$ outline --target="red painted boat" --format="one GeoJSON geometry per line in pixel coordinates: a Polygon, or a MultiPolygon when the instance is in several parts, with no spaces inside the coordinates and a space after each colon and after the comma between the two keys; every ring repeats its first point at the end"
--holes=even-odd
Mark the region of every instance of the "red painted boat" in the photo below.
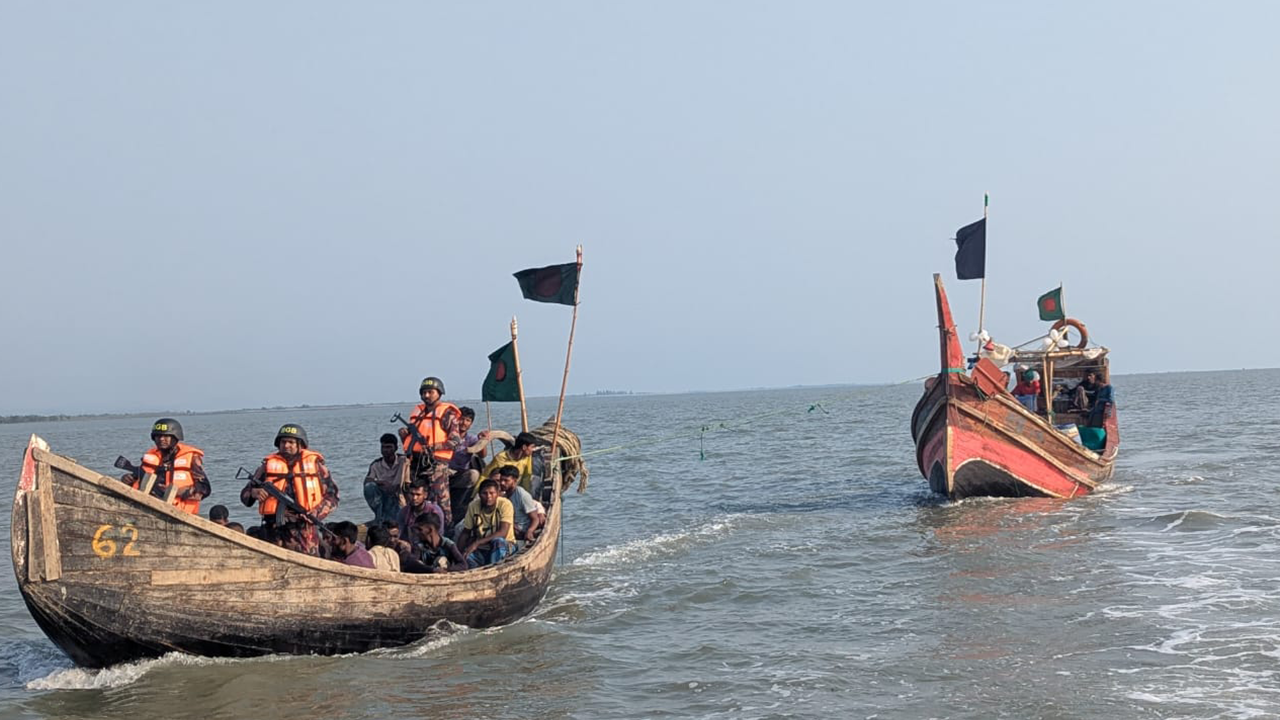
{"type": "MultiPolygon", "coordinates": [[[[1096,437],[1097,428],[1085,428],[1087,413],[1073,410],[1066,394],[1058,392],[1080,382],[1090,370],[1099,373],[1104,383],[1110,383],[1108,352],[1105,347],[1085,347],[1088,335],[1082,335],[1078,347],[1020,352],[1016,358],[1041,374],[1043,393],[1032,412],[1007,391],[1008,377],[993,361],[983,356],[969,372],[940,275],[934,275],[941,348],[941,373],[925,382],[926,388],[913,413],[911,425],[919,469],[933,491],[955,500],[973,496],[1040,496],[1070,498],[1088,494],[1112,475],[1120,440],[1114,403],[1102,426],[1106,436],[1090,451],[1074,435],[1081,430],[1096,437]]],[[[1067,320],[1074,327],[1083,330],[1082,322],[1067,320]]]]}

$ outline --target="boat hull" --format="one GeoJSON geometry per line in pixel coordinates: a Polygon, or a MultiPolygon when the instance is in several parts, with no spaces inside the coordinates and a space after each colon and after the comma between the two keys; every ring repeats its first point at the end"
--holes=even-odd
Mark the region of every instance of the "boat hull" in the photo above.
{"type": "Polygon", "coordinates": [[[245,657],[272,654],[338,654],[405,645],[425,637],[441,620],[473,627],[488,627],[511,622],[531,612],[545,594],[552,572],[560,523],[559,493],[548,509],[547,526],[537,544],[497,566],[459,573],[414,575],[359,568],[294,553],[183,512],[35,445],[28,449],[23,476],[14,500],[11,545],[18,584],[28,608],[43,631],[80,666],[99,667],[176,652],[207,656],[245,657]]]}
{"type": "MultiPolygon", "coordinates": [[[[1041,418],[1026,411],[1012,396],[998,395],[984,398],[967,376],[936,378],[919,402],[912,419],[918,467],[933,491],[955,500],[975,496],[1021,497],[1032,496],[1071,498],[1090,493],[1114,472],[1114,452],[1094,453],[1054,429],[1041,418]]],[[[1109,445],[1117,438],[1110,434],[1109,445]]]]}

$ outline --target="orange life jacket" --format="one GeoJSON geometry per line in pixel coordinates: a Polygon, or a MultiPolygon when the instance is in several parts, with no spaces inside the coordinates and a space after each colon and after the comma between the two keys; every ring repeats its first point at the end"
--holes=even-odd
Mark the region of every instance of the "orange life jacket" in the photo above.
{"type": "MultiPolygon", "coordinates": [[[[452,458],[454,450],[448,443],[448,434],[444,429],[442,421],[447,413],[451,412],[460,417],[460,410],[451,403],[439,401],[429,413],[425,410],[425,404],[418,404],[409,420],[417,427],[419,432],[428,443],[438,447],[432,454],[437,461],[448,463],[452,458]]],[[[411,432],[404,440],[404,447],[406,454],[426,451],[411,432]]]]}
{"type": "MultiPolygon", "coordinates": [[[[320,453],[306,449],[301,449],[299,454],[291,462],[278,453],[270,455],[264,459],[265,470],[264,481],[270,483],[282,492],[288,494],[292,491],[292,495],[305,510],[310,511],[319,506],[323,499],[324,491],[319,465],[324,459],[320,453]]],[[[274,516],[277,509],[277,499],[270,496],[258,503],[261,516],[274,516]]]]}
{"type": "MultiPolygon", "coordinates": [[[[153,446],[143,453],[141,464],[144,473],[156,474],[156,484],[170,484],[177,487],[171,503],[179,509],[192,514],[199,514],[200,498],[189,500],[182,499],[181,495],[194,484],[194,478],[191,472],[194,463],[203,458],[203,451],[193,446],[177,443],[174,448],[173,461],[161,471],[163,460],[160,450],[153,446]]],[[[142,480],[138,479],[131,484],[136,489],[140,489],[142,480]]]]}

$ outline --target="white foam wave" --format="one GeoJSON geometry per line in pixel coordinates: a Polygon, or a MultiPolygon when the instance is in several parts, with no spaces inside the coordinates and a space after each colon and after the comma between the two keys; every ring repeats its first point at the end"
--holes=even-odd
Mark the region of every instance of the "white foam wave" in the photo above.
{"type": "Polygon", "coordinates": [[[175,652],[171,652],[159,658],[124,663],[103,669],[69,668],[58,670],[47,675],[30,681],[26,685],[27,689],[38,690],[98,690],[122,687],[137,681],[155,669],[170,667],[195,667],[241,663],[276,662],[296,660],[304,656],[273,655],[250,658],[204,657],[175,652]]]}
{"type": "Polygon", "coordinates": [[[607,566],[640,562],[675,553],[692,542],[700,542],[720,536],[733,527],[735,516],[731,515],[708,522],[688,530],[677,532],[660,534],[646,538],[642,538],[588,553],[574,560],[571,564],[577,566],[607,566]]]}
{"type": "Polygon", "coordinates": [[[469,628],[446,621],[442,621],[434,626],[430,634],[425,638],[410,645],[398,648],[382,649],[373,651],[370,653],[401,659],[421,658],[434,655],[442,649],[462,639],[472,632],[469,628]]]}

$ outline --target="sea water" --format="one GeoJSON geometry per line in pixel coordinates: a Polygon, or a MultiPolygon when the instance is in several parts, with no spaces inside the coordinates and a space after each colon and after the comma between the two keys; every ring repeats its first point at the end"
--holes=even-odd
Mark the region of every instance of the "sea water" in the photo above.
{"type": "MultiPolygon", "coordinates": [[[[1273,509],[1280,466],[1280,370],[1114,377],[1123,439],[1116,474],[1100,493],[1068,502],[1037,499],[975,499],[951,504],[930,494],[915,465],[908,422],[920,385],[568,398],[565,422],[593,449],[620,448],[588,459],[590,488],[566,496],[562,550],[550,592],[531,617],[506,627],[480,631],[445,625],[417,645],[354,656],[220,660],[173,656],[98,671],[78,670],[43,636],[25,609],[10,573],[0,574],[0,718],[410,717],[559,718],[705,717],[710,718],[1244,718],[1280,716],[1280,514],[1273,509]]],[[[337,518],[369,519],[359,483],[391,416],[405,407],[362,407],[181,416],[189,440],[205,449],[215,494],[203,504],[225,503],[239,522],[252,522],[232,477],[238,465],[257,466],[283,421],[301,422],[330,463],[343,495],[337,518]]],[[[136,457],[148,443],[149,416],[0,426],[0,492],[11,498],[27,436],[38,432],[57,451],[105,473],[118,453],[136,457]]],[[[495,405],[497,426],[514,431],[515,408],[495,405]]],[[[535,401],[530,418],[538,423],[554,410],[546,399],[535,401]]]]}

